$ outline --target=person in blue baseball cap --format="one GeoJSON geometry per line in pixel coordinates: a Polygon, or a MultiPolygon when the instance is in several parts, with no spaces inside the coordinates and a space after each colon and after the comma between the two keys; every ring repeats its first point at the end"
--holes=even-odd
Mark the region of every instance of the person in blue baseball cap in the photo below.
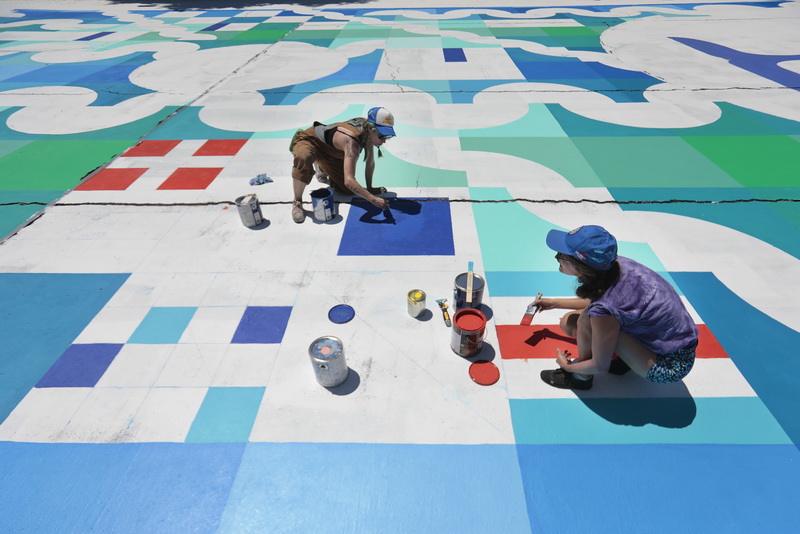
{"type": "Polygon", "coordinates": [[[551,386],[568,389],[585,390],[592,387],[593,375],[604,373],[623,374],[630,370],[652,382],[669,383],[681,380],[693,367],[698,337],[698,329],[674,288],[661,276],[647,267],[631,259],[618,256],[616,238],[600,226],[585,225],[568,232],[551,229],[546,238],[546,244],[556,252],[560,272],[577,278],[576,298],[539,298],[530,304],[541,309],[569,309],[560,322],[561,329],[576,340],[578,357],[572,360],[570,351],[558,349],[556,360],[560,369],[541,371],[541,379],[551,386]]]}
{"type": "Polygon", "coordinates": [[[375,166],[374,147],[378,152],[378,157],[382,156],[379,147],[395,135],[393,114],[383,107],[373,107],[368,112],[366,117],[358,117],[346,121],[329,124],[314,122],[312,126],[304,130],[300,129],[294,134],[289,148],[293,155],[292,175],[294,199],[292,207],[292,217],[295,222],[302,223],[305,219],[305,213],[302,207],[302,196],[305,189],[315,175],[321,182],[330,184],[333,189],[341,193],[358,195],[383,211],[389,206],[385,198],[375,195],[381,188],[373,188],[372,183],[375,166]],[[366,189],[356,180],[355,176],[359,155],[364,152],[366,189]]]}

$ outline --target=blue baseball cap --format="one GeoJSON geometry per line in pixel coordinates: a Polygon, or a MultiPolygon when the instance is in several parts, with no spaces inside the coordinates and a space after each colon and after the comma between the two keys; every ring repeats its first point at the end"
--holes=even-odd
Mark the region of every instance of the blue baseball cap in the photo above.
{"type": "Polygon", "coordinates": [[[368,113],[367,120],[375,125],[380,135],[393,137],[396,135],[393,128],[394,124],[394,118],[391,112],[384,108],[380,107],[371,108],[368,113]]]}
{"type": "Polygon", "coordinates": [[[557,230],[551,230],[546,237],[547,246],[556,251],[570,255],[586,265],[599,270],[608,270],[617,258],[617,243],[615,238],[602,227],[591,225],[585,225],[568,232],[557,230]]]}

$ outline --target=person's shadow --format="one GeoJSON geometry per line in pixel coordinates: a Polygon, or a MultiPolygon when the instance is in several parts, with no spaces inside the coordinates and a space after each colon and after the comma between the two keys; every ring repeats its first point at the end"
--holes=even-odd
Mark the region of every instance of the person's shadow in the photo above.
{"type": "Polygon", "coordinates": [[[405,199],[398,199],[395,193],[386,193],[385,198],[390,201],[387,210],[381,210],[375,206],[361,199],[353,198],[352,205],[365,211],[358,220],[370,224],[398,224],[393,213],[398,212],[411,216],[420,214],[422,208],[421,203],[413,200],[405,199]]]}

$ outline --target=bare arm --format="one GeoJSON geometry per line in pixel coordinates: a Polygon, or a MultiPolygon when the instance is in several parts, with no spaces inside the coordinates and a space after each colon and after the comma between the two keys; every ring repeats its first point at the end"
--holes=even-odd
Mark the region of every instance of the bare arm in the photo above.
{"type": "MultiPolygon", "coordinates": [[[[358,182],[355,177],[356,168],[361,149],[357,142],[345,134],[339,132],[338,139],[344,143],[343,147],[336,146],[344,151],[344,184],[350,191],[366,200],[380,209],[385,209],[385,200],[370,193],[363,187],[358,182]]],[[[372,173],[368,171],[370,170],[368,157],[367,166],[368,177],[367,184],[371,182],[372,173]]],[[[374,171],[374,160],[371,167],[374,171]]]]}
{"type": "Polygon", "coordinates": [[[574,297],[572,298],[543,298],[535,300],[531,303],[531,305],[540,307],[541,310],[558,309],[564,309],[579,310],[588,307],[591,301],[588,299],[574,297]]]}

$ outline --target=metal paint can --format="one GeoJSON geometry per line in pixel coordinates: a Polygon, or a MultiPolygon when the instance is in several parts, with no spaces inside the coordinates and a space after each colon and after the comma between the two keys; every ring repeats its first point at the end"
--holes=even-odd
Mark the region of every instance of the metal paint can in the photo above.
{"type": "Polygon", "coordinates": [[[411,317],[418,318],[426,309],[426,296],[425,292],[419,289],[413,289],[407,293],[407,303],[408,313],[411,317]]]}
{"type": "Polygon", "coordinates": [[[333,199],[333,191],[329,188],[323,188],[311,191],[312,208],[315,220],[319,222],[326,222],[332,220],[336,215],[336,208],[333,199]]]}
{"type": "Polygon", "coordinates": [[[337,386],[343,383],[347,378],[349,371],[346,363],[342,341],[338,338],[333,336],[322,336],[310,344],[309,349],[309,354],[317,381],[321,385],[328,388],[337,386]]]}
{"type": "Polygon", "coordinates": [[[456,311],[467,308],[478,308],[481,304],[485,285],[485,281],[480,275],[473,273],[472,297],[472,301],[469,305],[466,301],[467,291],[467,279],[468,273],[460,273],[455,279],[454,286],[454,293],[453,306],[456,311]]]}
{"type": "Polygon", "coordinates": [[[457,312],[453,318],[453,327],[451,339],[451,348],[457,355],[464,357],[469,357],[477,355],[481,350],[484,337],[487,320],[485,316],[480,310],[468,308],[457,312]]]}
{"type": "Polygon", "coordinates": [[[254,227],[260,225],[263,221],[263,217],[261,212],[259,200],[255,194],[249,194],[237,198],[235,201],[240,218],[245,227],[254,227]]]}

